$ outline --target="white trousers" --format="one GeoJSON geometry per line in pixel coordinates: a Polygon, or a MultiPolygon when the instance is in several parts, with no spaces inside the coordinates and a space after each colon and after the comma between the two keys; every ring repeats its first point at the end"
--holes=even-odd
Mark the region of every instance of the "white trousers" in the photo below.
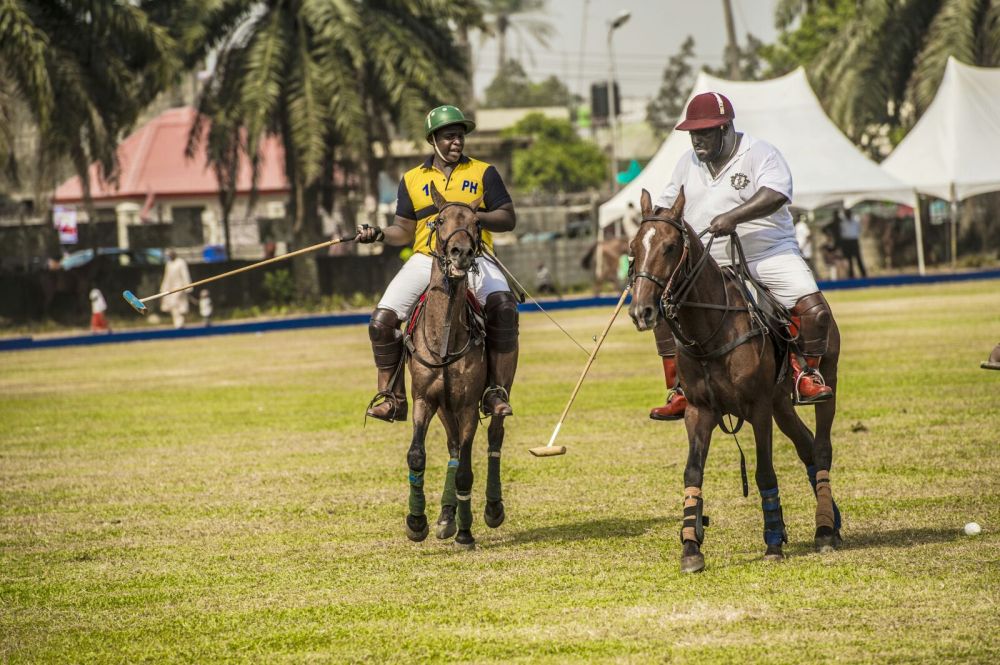
{"type": "Polygon", "coordinates": [[[783,305],[791,309],[800,298],[819,291],[815,278],[807,263],[797,252],[786,252],[748,263],[749,273],[769,288],[777,300],[783,305]]]}
{"type": "MultiPolygon", "coordinates": [[[[415,253],[406,262],[387,287],[377,307],[394,311],[401,322],[407,319],[413,306],[429,285],[434,258],[425,254],[415,253]]],[[[485,305],[486,298],[493,293],[511,290],[503,274],[497,266],[487,259],[480,257],[476,259],[478,273],[468,272],[468,287],[473,290],[480,304],[485,305]]]]}

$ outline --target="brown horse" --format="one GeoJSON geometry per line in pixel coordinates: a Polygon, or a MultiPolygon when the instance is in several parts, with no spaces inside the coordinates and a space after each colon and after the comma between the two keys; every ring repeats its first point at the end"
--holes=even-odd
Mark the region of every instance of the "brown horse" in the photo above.
{"type": "MultiPolygon", "coordinates": [[[[470,204],[446,201],[432,184],[431,196],[439,212],[433,232],[436,242],[430,284],[423,300],[422,312],[413,319],[405,342],[409,351],[413,406],[413,436],[407,457],[410,483],[409,514],[406,519],[406,534],[412,541],[422,541],[428,534],[423,481],[426,458],[425,439],[430,420],[437,414],[445,429],[450,457],[436,536],[443,540],[454,535],[456,545],[471,550],[476,542],[471,533],[472,445],[477,430],[480,401],[487,386],[487,367],[482,316],[470,301],[467,276],[480,252],[480,232],[476,215],[481,199],[470,204]]],[[[489,429],[485,522],[492,528],[499,527],[505,517],[500,484],[500,455],[503,438],[503,417],[493,417],[489,429]]]]}
{"type": "MultiPolygon", "coordinates": [[[[835,398],[816,404],[817,432],[814,436],[794,411],[792,376],[781,364],[786,352],[775,347],[788,332],[763,325],[761,312],[750,306],[742,286],[719,267],[690,226],[683,221],[684,195],[682,190],[671,210],[652,209],[649,192],[643,190],[641,197],[642,224],[631,246],[634,263],[634,286],[630,314],[638,330],[650,330],[661,316],[669,323],[679,347],[678,364],[681,384],[689,402],[684,417],[689,440],[689,453],[684,474],[685,488],[681,570],[694,573],[705,567],[701,546],[707,519],[703,516],[701,488],[711,436],[717,424],[726,432],[722,417],[728,413],[751,423],[755,435],[757,466],[755,477],[764,512],[765,560],[782,560],[782,543],[787,542],[772,457],[772,419],[792,441],[807,471],[817,497],[815,544],[818,551],[830,551],[839,543],[840,516],[830,490],[829,475],[832,458],[830,434],[835,413],[835,398]]],[[[828,349],[820,367],[828,385],[835,390],[840,339],[836,322],[831,323],[828,349]]]]}

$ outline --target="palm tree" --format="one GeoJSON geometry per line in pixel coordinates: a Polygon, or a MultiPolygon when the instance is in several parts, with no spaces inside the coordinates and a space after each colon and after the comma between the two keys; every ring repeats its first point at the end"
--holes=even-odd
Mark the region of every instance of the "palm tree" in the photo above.
{"type": "Polygon", "coordinates": [[[815,49],[804,63],[819,97],[833,120],[856,142],[868,145],[881,129],[888,126],[893,139],[899,140],[916,121],[932,100],[943,76],[948,56],[953,55],[965,63],[982,66],[1000,66],[1000,3],[994,0],[814,0],[806,3],[783,0],[778,7],[778,19],[788,25],[800,13],[804,27],[808,19],[823,16],[817,33],[827,30],[822,48],[815,49]],[[830,39],[830,25],[836,26],[830,39]]]}
{"type": "Polygon", "coordinates": [[[482,12],[490,18],[488,24],[488,31],[497,37],[498,45],[498,72],[502,71],[507,61],[507,30],[526,33],[544,47],[553,32],[552,25],[533,14],[543,13],[546,7],[546,0],[481,0],[482,12]]]}
{"type": "MultiPolygon", "coordinates": [[[[173,41],[163,28],[150,22],[141,8],[127,1],[93,3],[82,0],[0,0],[0,70],[5,84],[0,92],[0,117],[9,118],[18,102],[28,109],[38,133],[36,192],[49,188],[44,181],[61,159],[69,158],[82,181],[85,204],[91,209],[88,166],[97,161],[101,177],[112,180],[117,176],[117,143],[134,125],[143,107],[171,82],[179,69],[173,41]]],[[[10,136],[0,137],[0,156],[7,165],[8,174],[17,177],[16,160],[10,148],[10,136]]]]}
{"type": "MultiPolygon", "coordinates": [[[[480,26],[480,15],[477,7],[443,0],[365,0],[361,2],[332,2],[328,0],[228,0],[216,3],[202,20],[192,24],[182,43],[195,45],[188,53],[189,63],[204,57],[210,50],[217,50],[217,64],[199,102],[200,122],[209,121],[209,159],[219,169],[235,168],[235,149],[254,158],[265,135],[280,136],[285,151],[285,171],[291,190],[288,207],[293,224],[293,242],[299,246],[317,242],[321,231],[318,207],[324,185],[329,182],[334,161],[352,160],[369,166],[367,181],[374,180],[372,145],[377,140],[388,142],[389,126],[415,127],[428,107],[449,96],[466,74],[466,65],[452,35],[452,25],[480,26]]],[[[296,273],[300,289],[310,296],[319,284],[308,261],[296,273]]],[[[188,148],[192,150],[205,135],[197,122],[188,148]]]]}

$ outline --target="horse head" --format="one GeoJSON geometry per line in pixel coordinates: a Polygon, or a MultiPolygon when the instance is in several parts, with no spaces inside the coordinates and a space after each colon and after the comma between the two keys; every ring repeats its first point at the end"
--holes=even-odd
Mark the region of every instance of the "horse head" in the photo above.
{"type": "Polygon", "coordinates": [[[434,228],[436,239],[434,253],[442,272],[448,279],[457,280],[465,277],[480,250],[480,229],[476,212],[482,200],[482,196],[471,203],[446,200],[431,182],[430,191],[432,199],[439,212],[434,228]]]}
{"type": "Polygon", "coordinates": [[[630,253],[633,258],[632,279],[633,293],[629,313],[638,331],[653,329],[660,314],[660,302],[686,256],[689,239],[683,220],[685,197],[682,188],[671,209],[659,208],[653,209],[649,192],[643,189],[640,200],[642,221],[630,247],[630,253]]]}

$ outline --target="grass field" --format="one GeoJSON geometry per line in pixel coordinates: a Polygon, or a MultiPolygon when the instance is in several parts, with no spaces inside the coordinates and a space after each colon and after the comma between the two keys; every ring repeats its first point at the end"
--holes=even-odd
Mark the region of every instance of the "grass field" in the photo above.
{"type": "MultiPolygon", "coordinates": [[[[790,542],[785,563],[765,564],[759,496],[741,497],[737,447],[717,432],[705,478],[707,571],[694,577],[679,574],[679,532],[686,442],[683,424],[650,422],[646,411],[664,397],[652,336],[636,333],[625,315],[616,323],[560,434],[567,456],[536,460],[525,449],[545,443],[587,358],[539,314],[522,315],[522,356],[503,456],[507,522],[495,532],[484,526],[485,431],[477,437],[474,503],[476,551],[462,552],[433,538],[415,545],[403,536],[410,424],[362,423],[363,410],[375,387],[366,328],[354,327],[0,354],[0,662],[262,661],[269,662],[578,661],[702,663],[707,662],[1000,662],[1000,373],[978,369],[1000,337],[1000,293],[997,281],[829,293],[844,336],[832,488],[845,517],[845,548],[831,556],[812,553],[814,498],[789,441],[778,437],[774,448],[790,542]],[[973,519],[983,525],[982,536],[964,537],[961,527],[973,519]]],[[[601,332],[611,308],[557,312],[558,319],[581,341],[601,332]]],[[[429,511],[433,519],[447,455],[437,423],[428,443],[429,511]]],[[[752,432],[741,434],[753,479],[752,432]]]]}

